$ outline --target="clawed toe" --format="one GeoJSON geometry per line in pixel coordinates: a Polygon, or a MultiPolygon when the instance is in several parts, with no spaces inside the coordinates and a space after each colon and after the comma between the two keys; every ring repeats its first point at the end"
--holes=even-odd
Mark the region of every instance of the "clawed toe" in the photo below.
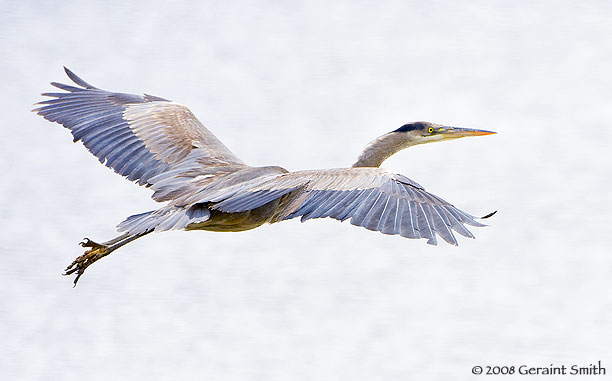
{"type": "Polygon", "coordinates": [[[93,241],[88,238],[84,238],[82,242],[78,243],[83,247],[99,248],[103,248],[107,246],[100,244],[99,244],[93,241]]]}
{"type": "Polygon", "coordinates": [[[95,242],[85,238],[83,242],[79,243],[82,247],[91,247],[91,249],[86,251],[84,254],[76,258],[65,270],[64,274],[65,276],[70,275],[76,272],[77,275],[74,281],[74,286],[76,286],[77,282],[88,266],[110,253],[109,247],[95,242]]]}
{"type": "Polygon", "coordinates": [[[74,285],[75,287],[81,276],[87,268],[95,262],[104,257],[107,256],[120,247],[150,232],[149,231],[139,234],[133,234],[125,233],[110,240],[106,241],[101,244],[93,241],[88,238],[84,238],[82,242],[78,243],[83,247],[90,248],[74,260],[64,271],[63,275],[67,276],[69,275],[76,274],[76,278],[74,280],[74,285]]]}

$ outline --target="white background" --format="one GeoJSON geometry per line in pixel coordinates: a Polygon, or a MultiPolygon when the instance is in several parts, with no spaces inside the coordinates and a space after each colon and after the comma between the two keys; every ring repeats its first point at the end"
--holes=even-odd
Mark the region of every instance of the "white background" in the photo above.
{"type": "Polygon", "coordinates": [[[612,375],[612,255],[610,248],[611,186],[612,4],[604,1],[480,1],[462,2],[372,2],[346,1],[272,2],[69,2],[3,1],[0,5],[0,61],[2,120],[0,131],[0,377],[7,380],[205,379],[210,380],[402,380],[525,379],[529,377],[472,376],[473,365],[586,366],[600,359],[612,375]],[[159,95],[187,105],[229,148],[250,165],[280,165],[290,170],[350,166],[366,142],[405,123],[420,120],[498,131],[496,135],[414,147],[391,158],[383,166],[405,175],[469,213],[479,216],[499,209],[486,228],[472,228],[477,240],[461,239],[459,247],[383,235],[332,220],[291,221],[242,233],[178,232],[148,235],[90,267],[76,289],[61,272],[83,250],[76,244],[84,237],[102,241],[115,236],[114,226],[129,215],[157,208],[148,190],[131,184],[97,162],[66,130],[29,112],[52,81],[68,82],[61,67],[65,65],[94,85],[108,90],[159,95]]]}

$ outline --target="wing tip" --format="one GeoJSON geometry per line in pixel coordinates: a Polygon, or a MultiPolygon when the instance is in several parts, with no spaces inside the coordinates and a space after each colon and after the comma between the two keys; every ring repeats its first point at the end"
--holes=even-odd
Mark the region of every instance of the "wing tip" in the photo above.
{"type": "MultiPolygon", "coordinates": [[[[66,74],[74,83],[87,89],[98,89],[82,79],[73,72],[68,68],[66,66],[62,66],[66,74]]],[[[53,83],[51,84],[55,86],[53,83]]]]}
{"type": "Polygon", "coordinates": [[[482,219],[486,219],[491,217],[497,213],[499,211],[497,210],[496,210],[492,212],[485,215],[485,216],[479,218],[482,219]]]}

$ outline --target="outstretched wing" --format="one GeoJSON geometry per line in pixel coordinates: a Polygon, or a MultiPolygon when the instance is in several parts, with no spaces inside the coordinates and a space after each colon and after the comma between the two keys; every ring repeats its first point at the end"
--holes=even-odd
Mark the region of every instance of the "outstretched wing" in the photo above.
{"type": "Polygon", "coordinates": [[[41,94],[54,98],[37,103],[42,106],[33,110],[49,121],[60,123],[71,131],[75,142],[80,140],[101,162],[129,180],[136,181],[141,185],[150,185],[150,179],[167,171],[184,160],[189,155],[191,160],[203,166],[244,166],[243,162],[237,157],[197,120],[187,107],[161,98],[149,95],[136,95],[110,92],[96,88],[77,76],[68,69],[64,68],[67,75],[78,87],[52,82],[52,85],[67,92],[48,93],[41,94]]]}
{"type": "Polygon", "coordinates": [[[397,234],[409,238],[426,238],[429,244],[437,244],[436,233],[453,246],[458,244],[453,231],[467,237],[474,238],[464,224],[475,226],[486,226],[474,220],[474,217],[462,211],[440,198],[426,191],[419,185],[406,177],[378,168],[347,168],[315,171],[303,171],[287,173],[214,204],[210,208],[228,212],[237,212],[255,208],[274,198],[289,195],[284,208],[278,212],[273,222],[276,222],[301,216],[302,222],[309,219],[329,217],[342,221],[350,219],[351,224],[387,234],[397,234]]]}

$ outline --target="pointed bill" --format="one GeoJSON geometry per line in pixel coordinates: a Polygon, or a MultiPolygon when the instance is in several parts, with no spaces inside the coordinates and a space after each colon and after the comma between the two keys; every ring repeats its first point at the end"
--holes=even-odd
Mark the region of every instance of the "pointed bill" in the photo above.
{"type": "Polygon", "coordinates": [[[454,127],[442,127],[437,131],[445,138],[458,138],[470,136],[476,136],[496,134],[496,132],[484,130],[466,128],[454,127]]]}

